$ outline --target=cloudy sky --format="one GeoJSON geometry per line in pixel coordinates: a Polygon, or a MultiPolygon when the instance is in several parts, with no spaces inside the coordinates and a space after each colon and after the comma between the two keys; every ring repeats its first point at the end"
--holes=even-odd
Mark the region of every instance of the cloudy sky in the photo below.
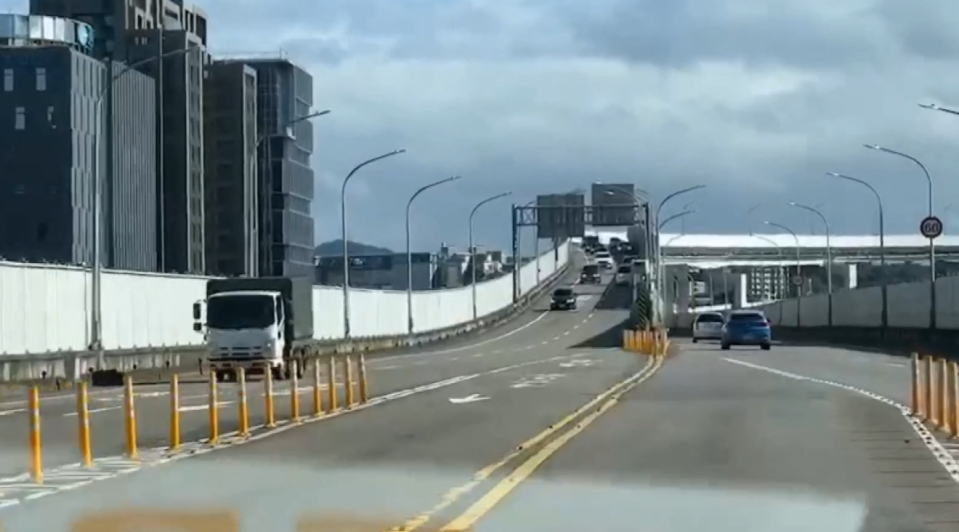
{"type": "MultiPolygon", "coordinates": [[[[480,199],[509,190],[516,203],[525,203],[537,194],[568,191],[595,182],[632,182],[659,197],[692,184],[707,184],[707,189],[671,203],[673,210],[692,200],[698,212],[685,222],[687,232],[748,232],[747,209],[763,204],[754,219],[770,218],[806,233],[816,228],[809,214],[785,206],[791,200],[821,206],[837,233],[876,233],[874,202],[865,189],[823,175],[834,170],[870,180],[885,198],[888,232],[915,233],[926,208],[926,181],[919,167],[907,160],[864,149],[862,143],[876,143],[911,154],[925,163],[936,182],[936,207],[949,223],[959,223],[959,188],[953,178],[959,168],[959,116],[918,108],[919,101],[959,106],[959,2],[949,0],[511,0],[201,0],[210,18],[212,54],[284,50],[314,76],[316,107],[334,112],[316,121],[317,196],[314,202],[318,242],[339,236],[339,189],[343,176],[359,161],[401,147],[408,153],[368,167],[352,181],[348,194],[351,239],[402,248],[405,201],[416,187],[455,173],[464,179],[420,197],[413,221],[415,247],[430,250],[442,241],[465,246],[468,210],[480,199]]],[[[478,215],[477,242],[505,246],[509,231],[508,202],[493,204],[478,215]]]]}

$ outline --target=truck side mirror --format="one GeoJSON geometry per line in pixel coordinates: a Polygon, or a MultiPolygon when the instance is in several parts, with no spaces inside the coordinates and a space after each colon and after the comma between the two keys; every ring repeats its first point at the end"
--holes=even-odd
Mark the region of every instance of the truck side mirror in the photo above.
{"type": "Polygon", "coordinates": [[[198,322],[194,322],[193,327],[194,331],[199,333],[203,331],[203,324],[197,321],[198,322]]]}
{"type": "Polygon", "coordinates": [[[194,303],[192,308],[193,310],[193,319],[198,321],[201,317],[201,307],[199,303],[194,303]]]}

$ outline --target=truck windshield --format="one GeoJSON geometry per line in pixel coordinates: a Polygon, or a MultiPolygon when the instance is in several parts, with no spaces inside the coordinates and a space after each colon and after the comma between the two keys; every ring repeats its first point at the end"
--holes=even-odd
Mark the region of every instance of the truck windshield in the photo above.
{"type": "Polygon", "coordinates": [[[207,317],[208,327],[215,329],[238,329],[263,328],[275,323],[274,299],[268,296],[252,295],[226,295],[211,297],[207,302],[207,317]]]}

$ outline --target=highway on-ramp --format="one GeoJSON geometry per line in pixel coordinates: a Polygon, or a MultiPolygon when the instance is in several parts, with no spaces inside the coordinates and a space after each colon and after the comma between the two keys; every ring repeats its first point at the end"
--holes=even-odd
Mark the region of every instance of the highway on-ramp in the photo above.
{"type": "MultiPolygon", "coordinates": [[[[0,511],[3,532],[70,530],[69,524],[85,517],[88,530],[113,530],[104,519],[175,523],[185,530],[450,530],[771,531],[959,531],[959,487],[949,470],[951,457],[933,454],[943,447],[900,411],[909,376],[893,357],[809,347],[777,346],[770,352],[677,342],[678,351],[662,362],[618,349],[619,325],[628,312],[615,302],[623,295],[617,287],[601,303],[602,286],[577,286],[576,291],[589,297],[576,312],[545,312],[545,299],[514,324],[467,345],[370,361],[374,400],[366,408],[298,426],[288,425],[246,441],[209,450],[200,446],[175,459],[164,459],[143,468],[97,469],[105,478],[95,480],[68,466],[50,475],[47,483],[73,487],[62,491],[31,487],[27,481],[0,490],[0,500],[17,500],[0,511]]],[[[155,407],[141,406],[142,415],[158,418],[155,440],[163,444],[165,401],[158,398],[155,407]]],[[[223,408],[224,423],[234,423],[231,404],[223,408]]],[[[63,452],[68,455],[69,430],[64,427],[63,452]]],[[[203,413],[190,430],[203,432],[203,413]]]]}

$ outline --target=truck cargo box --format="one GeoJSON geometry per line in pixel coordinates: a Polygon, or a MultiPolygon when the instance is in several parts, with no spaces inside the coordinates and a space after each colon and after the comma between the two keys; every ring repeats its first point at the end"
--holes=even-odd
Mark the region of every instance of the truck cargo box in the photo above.
{"type": "Polygon", "coordinates": [[[287,318],[291,326],[287,328],[287,332],[292,335],[292,340],[297,341],[312,339],[314,334],[313,323],[313,286],[311,277],[259,277],[250,278],[210,279],[207,284],[207,297],[225,292],[248,291],[267,291],[280,292],[287,303],[287,318]]]}

